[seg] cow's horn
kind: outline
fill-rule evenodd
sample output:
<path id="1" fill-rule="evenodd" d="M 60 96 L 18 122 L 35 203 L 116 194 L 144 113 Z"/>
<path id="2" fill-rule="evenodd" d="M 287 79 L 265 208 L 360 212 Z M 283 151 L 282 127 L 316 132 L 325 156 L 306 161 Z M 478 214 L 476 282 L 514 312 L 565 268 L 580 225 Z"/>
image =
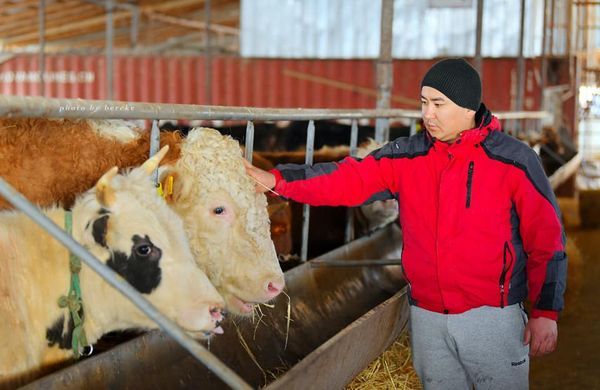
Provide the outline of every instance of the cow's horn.
<path id="1" fill-rule="evenodd" d="M 119 167 L 115 166 L 105 173 L 98 181 L 95 187 L 96 189 L 96 197 L 99 203 L 104 206 L 108 207 L 112 205 L 116 199 L 115 192 L 111 184 L 112 178 L 116 175 Z"/>
<path id="2" fill-rule="evenodd" d="M 160 162 L 165 156 L 169 149 L 169 145 L 166 145 L 160 149 L 160 151 L 143 163 L 141 167 L 149 174 L 151 174 L 158 166 Z"/>

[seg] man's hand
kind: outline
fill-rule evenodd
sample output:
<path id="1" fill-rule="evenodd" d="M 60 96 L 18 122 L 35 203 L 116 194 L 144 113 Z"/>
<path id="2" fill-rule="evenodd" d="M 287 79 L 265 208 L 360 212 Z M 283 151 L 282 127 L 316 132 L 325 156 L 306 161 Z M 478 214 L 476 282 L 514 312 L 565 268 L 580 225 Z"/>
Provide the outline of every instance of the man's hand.
<path id="1" fill-rule="evenodd" d="M 557 343 L 558 330 L 556 321 L 543 317 L 536 318 L 531 318 L 525 328 L 524 335 L 524 345 L 530 344 L 530 349 L 529 356 L 542 356 L 552 352 L 555 350 Z"/>
<path id="2" fill-rule="evenodd" d="M 254 179 L 255 183 L 255 192 L 263 193 L 272 189 L 275 187 L 276 181 L 275 176 L 271 173 L 267 171 L 261 169 L 254 166 L 244 159 L 244 164 L 247 173 L 250 177 Z"/>

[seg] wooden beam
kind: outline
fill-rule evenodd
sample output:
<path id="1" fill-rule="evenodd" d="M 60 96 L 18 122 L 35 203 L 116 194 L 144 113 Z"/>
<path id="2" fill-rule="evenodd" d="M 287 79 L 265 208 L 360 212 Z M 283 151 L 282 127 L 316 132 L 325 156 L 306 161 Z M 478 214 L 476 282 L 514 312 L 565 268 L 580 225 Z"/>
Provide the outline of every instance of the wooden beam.
<path id="1" fill-rule="evenodd" d="M 80 34 L 80 31 L 92 28 L 100 29 L 104 28 L 106 20 L 106 15 L 100 15 L 84 20 L 80 20 L 51 28 L 46 29 L 46 37 L 54 35 L 66 34 L 75 32 Z M 198 7 L 199 0 L 175 0 L 155 5 L 139 7 L 141 12 L 148 11 L 165 12 L 175 10 L 185 7 Z M 4 44 L 7 46 L 15 45 L 19 43 L 34 42 L 38 40 L 38 31 L 17 36 L 4 39 Z M 113 22 L 123 21 L 131 16 L 130 12 L 126 11 L 117 11 L 113 13 Z"/>
<path id="2" fill-rule="evenodd" d="M 361 87 L 351 83 L 348 83 L 330 79 L 325 77 L 317 76 L 310 74 L 287 69 L 283 69 L 283 74 L 295 78 L 333 87 L 358 93 L 375 98 L 377 98 L 377 92 L 374 88 Z M 391 98 L 392 101 L 405 104 L 413 108 L 420 107 L 421 104 L 419 100 L 405 97 L 392 95 Z"/>
<path id="3" fill-rule="evenodd" d="M 151 11 L 143 11 L 144 16 L 151 20 L 154 20 L 169 24 L 175 25 L 183 27 L 191 28 L 203 31 L 206 30 L 206 25 L 204 22 L 166 15 Z M 221 25 L 211 23 L 210 28 L 211 31 L 218 33 L 234 35 L 239 35 L 239 29 Z"/>
<path id="4" fill-rule="evenodd" d="M 39 3 L 32 4 L 24 8 L 20 5 L 18 6 L 4 6 L 1 14 L 0 12 L 0 22 L 5 23 L 10 23 L 13 21 L 21 22 L 26 21 L 31 24 L 31 19 L 36 17 L 38 13 Z M 45 7 L 47 16 L 50 13 L 58 13 L 66 7 L 75 6 L 81 6 L 81 3 L 77 0 L 66 0 L 62 1 L 50 3 Z M 10 12 L 16 10 L 23 8 L 23 9 L 17 12 Z"/>
<path id="5" fill-rule="evenodd" d="M 161 26 L 153 29 L 152 34 L 147 36 L 140 36 L 139 42 L 139 52 L 157 51 L 147 47 L 152 46 L 160 47 L 161 45 L 172 46 L 173 43 L 167 45 L 165 41 L 174 37 L 182 37 L 186 35 L 191 35 L 189 29 L 183 28 L 174 28 L 171 26 Z M 72 49 L 81 49 L 86 47 L 99 48 L 103 48 L 105 41 L 104 32 L 93 33 L 85 36 L 80 36 L 70 39 L 65 39 L 58 42 L 54 42 L 49 45 L 54 51 Z M 129 32 L 128 28 L 120 28 L 115 31 L 115 47 L 120 48 L 130 48 Z M 201 39 L 202 34 L 195 32 L 197 41 Z"/>
<path id="6" fill-rule="evenodd" d="M 38 28 L 37 24 L 30 21 L 38 16 L 34 11 L 29 16 L 25 15 L 14 20 L 11 20 L 6 17 L 0 17 L 0 34 L 5 35 L 14 35 L 26 33 L 37 32 Z M 64 19 L 58 23 L 65 23 L 65 15 L 69 15 L 70 11 L 74 9 L 80 9 L 79 17 L 86 15 L 90 12 L 88 9 L 81 10 L 81 6 L 75 2 L 58 6 L 55 4 L 49 4 L 46 11 L 45 16 L 46 20 L 51 21 L 58 19 Z"/>
<path id="7" fill-rule="evenodd" d="M 85 18 L 94 16 L 103 15 L 104 11 L 96 6 L 90 5 L 85 6 L 75 5 L 75 6 L 61 10 L 51 14 L 46 13 L 46 29 L 54 28 L 76 20 L 81 20 L 83 16 Z M 0 21 L 0 34 L 3 33 L 9 37 L 13 37 L 31 33 L 37 33 L 38 29 L 38 25 L 30 22 L 31 20 L 26 19 L 11 23 L 7 23 Z"/>

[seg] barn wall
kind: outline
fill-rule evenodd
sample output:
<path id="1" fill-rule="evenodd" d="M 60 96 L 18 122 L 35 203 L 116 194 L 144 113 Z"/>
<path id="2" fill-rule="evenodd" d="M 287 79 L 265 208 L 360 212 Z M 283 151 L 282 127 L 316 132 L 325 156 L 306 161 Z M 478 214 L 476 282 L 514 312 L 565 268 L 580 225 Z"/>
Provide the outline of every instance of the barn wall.
<path id="1" fill-rule="evenodd" d="M 316 60 L 248 59 L 236 57 L 217 57 L 213 59 L 212 104 L 234 106 L 326 108 L 375 108 L 374 62 L 370 60 Z M 200 57 L 116 57 L 114 61 L 114 100 L 195 104 L 209 104 L 205 100 L 204 59 Z M 47 56 L 46 61 L 46 97 L 106 99 L 105 84 L 105 58 L 101 56 Z M 484 59 L 483 67 L 484 87 L 484 101 L 494 111 L 514 109 L 513 105 L 516 92 L 516 59 L 512 58 Z M 0 64 L 0 94 L 39 95 L 38 56 L 19 56 Z M 419 108 L 420 79 L 435 60 L 394 60 L 394 82 L 392 107 L 405 108 Z M 539 110 L 539 60 L 528 59 L 526 63 L 525 110 Z"/>
<path id="2" fill-rule="evenodd" d="M 241 0 L 240 37 L 240 52 L 245 57 L 295 58 L 375 58 L 379 56 L 381 20 L 381 0 Z M 475 56 L 477 0 L 452 1 L 463 6 L 433 6 L 434 1 L 416 0 L 395 0 L 393 9 L 392 54 L 394 58 L 428 59 L 443 56 Z M 520 26 L 521 0 L 487 0 L 483 2 L 482 45 L 482 55 L 486 57 L 513 57 L 518 55 Z M 541 55 L 542 47 L 544 0 L 527 0 L 525 6 L 524 57 L 534 57 Z M 556 0 L 551 3 L 556 8 L 554 26 L 553 53 L 561 55 L 566 51 L 566 34 L 567 0 Z M 434 3 L 448 3 L 448 1 L 438 1 Z"/>

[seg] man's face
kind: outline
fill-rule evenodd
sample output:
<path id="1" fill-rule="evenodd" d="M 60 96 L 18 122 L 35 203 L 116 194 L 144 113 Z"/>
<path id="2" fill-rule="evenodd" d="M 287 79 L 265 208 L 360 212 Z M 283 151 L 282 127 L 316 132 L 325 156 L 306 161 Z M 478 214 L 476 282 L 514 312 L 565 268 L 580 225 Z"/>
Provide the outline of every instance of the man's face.
<path id="1" fill-rule="evenodd" d="M 458 136 L 460 132 L 474 127 L 474 116 L 475 112 L 464 107 L 460 107 L 439 91 L 431 87 L 423 86 L 421 92 L 421 108 L 424 125 L 431 136 L 441 141 L 448 142 L 454 141 Z"/>

